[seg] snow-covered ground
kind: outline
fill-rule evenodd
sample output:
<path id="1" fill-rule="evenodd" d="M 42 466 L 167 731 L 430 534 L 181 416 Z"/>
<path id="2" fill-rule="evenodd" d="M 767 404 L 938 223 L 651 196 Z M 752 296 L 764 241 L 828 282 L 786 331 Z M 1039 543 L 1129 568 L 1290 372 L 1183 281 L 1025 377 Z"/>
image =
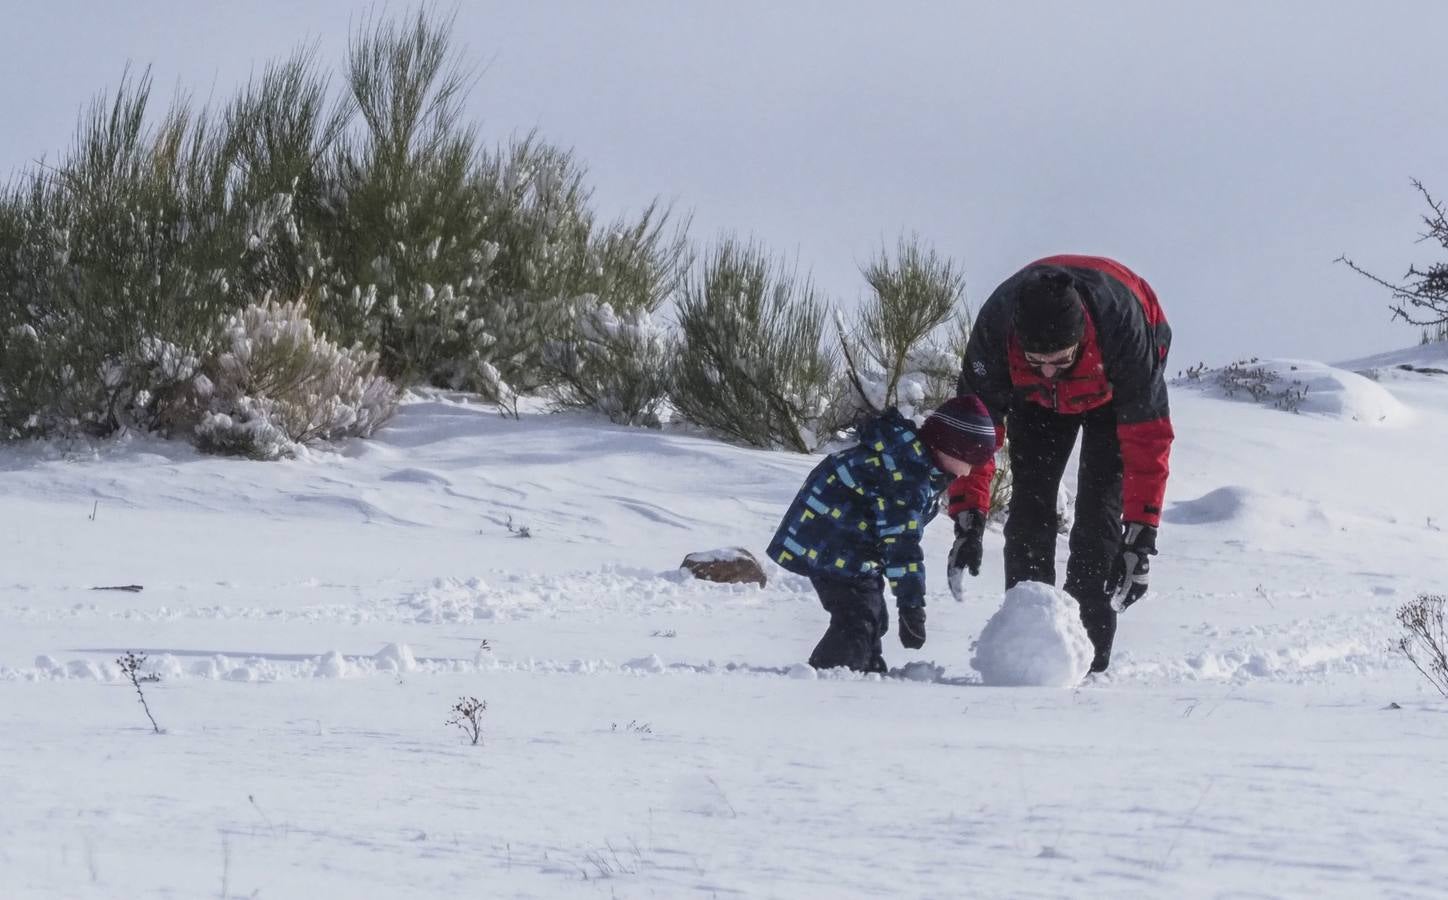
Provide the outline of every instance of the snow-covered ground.
<path id="1" fill-rule="evenodd" d="M 1173 388 L 1177 444 L 1152 593 L 1123 616 L 1111 675 L 1074 689 L 984 687 L 970 666 L 972 643 L 1001 604 L 1000 533 L 988 534 L 986 567 L 965 604 L 952 602 L 942 572 L 950 526 L 939 520 L 928 533 L 930 639 L 922 652 L 887 643 L 888 662 L 934 678 L 800 677 L 825 618 L 806 582 L 773 569 L 768 588 L 694 583 L 675 569 L 687 552 L 741 545 L 760 551 L 813 459 L 744 449 L 678 433 L 615 428 L 583 416 L 530 414 L 514 422 L 456 396 L 412 401 L 378 438 L 297 462 L 257 463 L 198 456 L 183 445 L 154 441 L 0 449 L 0 897 L 1140 897 L 1441 896 L 1448 887 L 1443 798 L 1448 795 L 1448 703 L 1391 651 L 1395 608 L 1421 591 L 1448 591 L 1448 495 L 1439 458 L 1448 441 L 1448 377 L 1394 368 L 1445 362 L 1433 348 L 1332 367 L 1306 363 L 1321 402 L 1297 415 L 1220 397 L 1200 383 Z M 155 736 L 113 660 L 128 649 L 147 653 L 159 679 L 144 690 L 164 734 Z M 443 723 L 461 695 L 487 701 L 481 747 Z M 91 589 L 136 584 L 140 593 Z"/>

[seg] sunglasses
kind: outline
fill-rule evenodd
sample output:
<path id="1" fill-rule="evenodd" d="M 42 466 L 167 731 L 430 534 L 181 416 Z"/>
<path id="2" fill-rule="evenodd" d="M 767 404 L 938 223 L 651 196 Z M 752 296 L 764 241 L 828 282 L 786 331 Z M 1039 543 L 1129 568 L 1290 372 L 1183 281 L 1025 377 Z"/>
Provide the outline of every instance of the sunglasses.
<path id="1" fill-rule="evenodd" d="M 1030 353 L 1023 353 L 1026 363 L 1031 367 L 1038 370 L 1049 368 L 1055 370 L 1062 370 L 1072 365 L 1076 359 L 1079 348 L 1079 344 L 1055 353 L 1042 355 Z"/>

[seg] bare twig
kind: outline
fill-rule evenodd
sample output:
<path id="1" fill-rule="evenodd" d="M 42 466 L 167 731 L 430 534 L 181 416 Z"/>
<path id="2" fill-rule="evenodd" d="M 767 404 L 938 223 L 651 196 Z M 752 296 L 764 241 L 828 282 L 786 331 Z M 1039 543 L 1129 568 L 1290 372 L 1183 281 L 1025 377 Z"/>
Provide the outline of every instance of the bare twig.
<path id="1" fill-rule="evenodd" d="M 1445 596 L 1420 594 L 1416 600 L 1401 607 L 1397 613 L 1397 619 L 1407 633 L 1399 639 L 1396 647 L 1410 662 L 1439 692 L 1448 698 L 1448 626 L 1445 622 Z"/>
<path id="2" fill-rule="evenodd" d="M 146 655 L 129 652 L 115 661 L 130 681 L 138 694 L 139 701 L 152 725 L 155 733 L 159 735 L 163 733 L 150 711 L 145 697 L 141 687 L 141 680 L 154 681 L 153 677 L 141 675 L 141 670 L 146 661 Z"/>
<path id="3" fill-rule="evenodd" d="M 875 413 L 879 413 L 883 410 L 874 403 L 865 389 L 858 371 L 858 367 L 851 352 L 844 319 L 841 311 L 835 308 L 834 313 L 836 327 L 842 351 L 846 364 L 847 374 L 850 381 L 864 404 Z"/>
<path id="4" fill-rule="evenodd" d="M 1389 306 L 1394 318 L 1418 327 L 1432 327 L 1448 322 L 1448 263 L 1431 263 L 1425 269 L 1411 264 L 1402 283 L 1391 282 L 1364 269 L 1344 255 L 1337 260 L 1374 283 L 1390 291 L 1392 302 Z M 1434 241 L 1442 248 L 1448 249 L 1448 209 L 1429 192 L 1419 180 L 1413 178 L 1412 185 L 1422 197 L 1429 211 L 1421 217 L 1426 230 L 1419 235 L 1419 242 Z"/>
<path id="5" fill-rule="evenodd" d="M 1183 821 L 1177 826 L 1172 840 L 1165 855 L 1157 866 L 1158 870 L 1164 870 L 1175 850 L 1181 836 L 1182 831 L 1191 825 L 1196 815 L 1216 781 L 1216 777 L 1214 776 L 1209 779 L 1196 803 Z"/>

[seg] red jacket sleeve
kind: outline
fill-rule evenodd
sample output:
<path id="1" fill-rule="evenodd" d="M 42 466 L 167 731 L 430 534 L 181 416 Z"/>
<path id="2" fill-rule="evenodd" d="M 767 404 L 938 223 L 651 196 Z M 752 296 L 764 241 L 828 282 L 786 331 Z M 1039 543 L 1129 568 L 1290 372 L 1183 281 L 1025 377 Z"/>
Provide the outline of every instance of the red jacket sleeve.
<path id="1" fill-rule="evenodd" d="M 1150 421 L 1133 423 L 1119 422 L 1117 428 L 1123 463 L 1123 521 L 1145 523 L 1154 527 L 1159 526 L 1166 484 L 1169 472 L 1169 456 L 1174 432 L 1169 418 L 1164 417 Z"/>

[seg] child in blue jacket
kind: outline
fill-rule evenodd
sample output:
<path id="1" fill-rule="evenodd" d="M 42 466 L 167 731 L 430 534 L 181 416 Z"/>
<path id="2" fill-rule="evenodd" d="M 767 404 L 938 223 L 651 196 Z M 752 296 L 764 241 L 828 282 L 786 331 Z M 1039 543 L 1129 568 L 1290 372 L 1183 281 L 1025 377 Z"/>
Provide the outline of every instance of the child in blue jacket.
<path id="1" fill-rule="evenodd" d="M 857 445 L 829 455 L 809 474 L 768 547 L 768 555 L 785 569 L 811 578 L 831 622 L 808 660 L 817 669 L 844 666 L 857 671 L 886 672 L 880 641 L 890 626 L 883 590 L 887 580 L 899 611 L 901 645 L 918 650 L 925 642 L 925 576 L 920 542 L 925 525 L 936 515 L 939 494 L 954 479 L 991 459 L 998 439 L 991 417 L 978 399 L 972 396 L 949 399 L 918 428 L 893 407 L 859 425 Z"/>

